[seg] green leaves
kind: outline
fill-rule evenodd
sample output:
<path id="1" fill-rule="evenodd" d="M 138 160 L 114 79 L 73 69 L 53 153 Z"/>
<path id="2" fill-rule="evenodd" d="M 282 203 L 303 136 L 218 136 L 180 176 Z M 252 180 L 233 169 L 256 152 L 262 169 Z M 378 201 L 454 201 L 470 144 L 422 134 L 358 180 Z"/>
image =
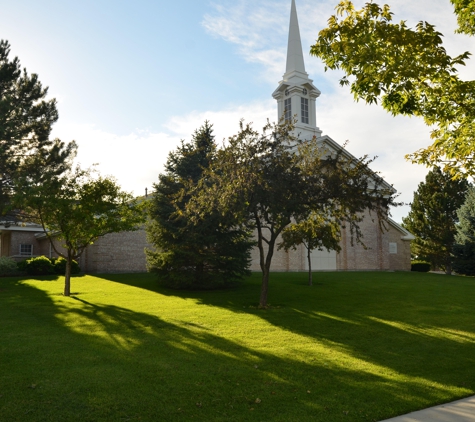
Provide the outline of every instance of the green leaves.
<path id="1" fill-rule="evenodd" d="M 363 100 L 368 103 L 380 103 L 389 113 L 422 117 L 427 125 L 433 127 L 432 136 L 434 144 L 428 148 L 420 150 L 406 156 L 411 161 L 431 166 L 438 163 L 453 174 L 464 172 L 475 174 L 474 156 L 475 138 L 474 124 L 475 116 L 475 81 L 463 81 L 458 78 L 457 66 L 464 65 L 471 53 L 466 52 L 454 58 L 448 55 L 442 44 L 442 34 L 432 25 L 423 21 L 419 22 L 414 29 L 408 28 L 403 20 L 398 24 L 392 23 L 392 13 L 387 5 L 381 7 L 375 3 L 368 3 L 360 10 L 356 10 L 350 0 L 345 0 L 336 7 L 336 15 L 328 19 L 328 27 L 320 31 L 316 44 L 311 47 L 311 54 L 321 57 L 328 69 L 342 69 L 345 74 L 340 81 L 341 86 L 349 85 L 356 101 Z M 473 34 L 473 23 L 475 19 L 475 2 L 471 0 L 452 0 L 463 32 Z"/>
<path id="2" fill-rule="evenodd" d="M 255 230 L 263 279 L 260 303 L 261 307 L 267 307 L 267 294 L 270 268 L 275 246 L 281 233 L 285 236 L 282 246 L 290 248 L 302 242 L 311 244 L 312 249 L 318 247 L 338 249 L 339 229 L 342 223 L 348 223 L 352 236 L 358 240 L 362 237 L 358 223 L 362 221 L 361 213 L 368 210 L 375 213 L 382 225 L 386 218 L 388 204 L 394 204 L 394 190 L 368 168 L 370 161 L 365 157 L 359 160 L 345 153 L 344 149 L 332 150 L 321 144 L 315 139 L 302 141 L 293 135 L 293 125 L 289 123 L 279 125 L 267 123 L 261 134 L 241 121 L 239 132 L 230 138 L 222 148 L 216 151 L 216 156 L 195 189 L 187 207 L 188 217 L 197 221 L 210 213 L 217 212 L 231 220 L 235 225 L 244 225 Z"/>
<path id="3" fill-rule="evenodd" d="M 459 27 L 457 31 L 459 33 L 464 33 L 470 35 L 475 35 L 475 2 L 472 0 L 450 0 L 454 7 L 454 11 L 457 16 L 457 19 Z"/>

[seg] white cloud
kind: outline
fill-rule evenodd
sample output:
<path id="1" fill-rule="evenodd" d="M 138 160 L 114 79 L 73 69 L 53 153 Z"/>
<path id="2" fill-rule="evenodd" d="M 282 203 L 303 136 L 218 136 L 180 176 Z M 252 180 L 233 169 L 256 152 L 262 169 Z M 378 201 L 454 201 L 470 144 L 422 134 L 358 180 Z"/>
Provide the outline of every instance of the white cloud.
<path id="1" fill-rule="evenodd" d="M 202 24 L 209 33 L 228 42 L 237 46 L 238 52 L 246 61 L 264 65 L 262 76 L 270 82 L 277 82 L 282 75 L 285 67 L 286 43 L 281 41 L 287 36 L 288 16 L 289 6 L 282 2 L 263 1 L 257 4 L 248 0 L 241 0 L 231 3 L 227 3 L 228 6 L 221 4 L 214 4 L 214 13 L 206 14 L 203 19 Z"/>
<path id="2" fill-rule="evenodd" d="M 214 126 L 214 131 L 218 144 L 224 139 L 238 132 L 240 118 L 252 123 L 256 130 L 264 125 L 267 118 L 275 114 L 273 100 L 261 103 L 254 103 L 232 107 L 219 111 L 212 111 L 194 112 L 187 115 L 173 117 L 164 125 L 168 132 L 153 133 L 141 130 L 122 136 L 107 132 L 93 125 L 83 124 L 61 120 L 55 125 L 52 135 L 66 141 L 74 140 L 79 144 L 77 161 L 84 168 L 97 164 L 97 168 L 101 174 L 114 176 L 124 190 L 132 192 L 137 195 L 144 195 L 145 188 L 152 189 L 152 184 L 158 180 L 158 175 L 163 171 L 169 152 L 175 150 L 182 139 L 189 141 L 193 132 L 203 124 L 205 120 L 209 120 Z"/>
<path id="3" fill-rule="evenodd" d="M 60 138 L 64 141 L 75 140 L 79 145 L 77 161 L 84 168 L 97 164 L 99 172 L 104 175 L 111 175 L 115 177 L 124 190 L 131 192 L 137 195 L 143 195 L 146 187 L 150 191 L 153 185 L 158 179 L 158 174 L 163 171 L 163 165 L 166 161 L 169 151 L 173 150 L 179 143 L 179 138 L 165 133 L 152 133 L 145 131 L 137 131 L 128 135 L 122 136 L 107 132 L 91 125 L 61 121 L 54 127 L 53 136 Z"/>
<path id="4" fill-rule="evenodd" d="M 262 102 L 254 102 L 247 104 L 235 105 L 231 105 L 222 110 L 210 111 L 196 111 L 184 116 L 177 116 L 173 117 L 164 125 L 169 131 L 174 133 L 184 139 L 190 139 L 191 134 L 207 120 L 213 124 L 214 132 L 216 139 L 218 143 L 222 140 L 237 133 L 239 128 L 239 123 L 241 119 L 248 123 L 252 122 L 254 128 L 259 129 L 265 125 L 267 118 L 274 122 L 277 118 L 276 111 L 276 105 L 273 99 Z"/>

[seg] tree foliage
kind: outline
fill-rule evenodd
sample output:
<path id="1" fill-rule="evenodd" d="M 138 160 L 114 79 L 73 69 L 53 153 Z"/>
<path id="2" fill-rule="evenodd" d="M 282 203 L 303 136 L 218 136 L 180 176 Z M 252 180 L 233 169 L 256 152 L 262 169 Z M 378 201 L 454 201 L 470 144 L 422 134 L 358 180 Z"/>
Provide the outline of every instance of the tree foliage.
<path id="1" fill-rule="evenodd" d="M 312 275 L 311 252 L 316 249 L 321 250 L 325 249 L 328 251 L 333 250 L 340 251 L 341 229 L 336 219 L 323 207 L 318 213 L 313 210 L 305 220 L 293 223 L 288 226 L 283 230 L 282 237 L 282 241 L 278 246 L 288 251 L 290 249 L 296 249 L 298 245 L 303 244 L 307 251 L 308 273 L 308 279 L 309 285 L 313 285 Z"/>
<path id="2" fill-rule="evenodd" d="M 211 209 L 199 219 L 190 220 L 185 213 L 186 207 L 193 195 L 193 190 L 202 178 L 203 173 L 211 164 L 215 158 L 216 146 L 211 123 L 206 123 L 194 133 L 191 142 L 181 144 L 176 151 L 170 153 L 165 168 L 165 173 L 159 175 L 159 183 L 154 185 L 155 191 L 149 210 L 150 222 L 147 228 L 148 238 L 157 249 L 147 251 L 147 260 L 150 269 L 159 275 L 161 282 L 169 287 L 188 289 L 209 289 L 229 286 L 248 274 L 251 247 L 253 243 L 246 228 L 239 224 L 234 224 L 234 220 L 220 214 L 215 210 Z"/>
<path id="3" fill-rule="evenodd" d="M 451 2 L 454 6 L 454 11 L 457 16 L 457 19 L 459 27 L 457 32 L 466 34 L 471 35 L 475 35 L 475 2 L 472 0 L 451 0 Z"/>
<path id="4" fill-rule="evenodd" d="M 330 17 L 327 28 L 320 31 L 316 44 L 311 47 L 311 54 L 318 56 L 324 61 L 327 69 L 342 69 L 345 74 L 340 81 L 341 85 L 349 85 L 356 100 L 363 100 L 368 103 L 380 103 L 389 113 L 422 117 L 427 125 L 433 127 L 431 135 L 434 144 L 406 156 L 410 160 L 430 166 L 442 164 L 455 175 L 461 172 L 475 173 L 475 80 L 466 81 L 459 79 L 457 66 L 463 66 L 471 53 L 467 52 L 455 57 L 448 55 L 442 43 L 442 34 L 431 24 L 421 21 L 411 30 L 404 21 L 393 23 L 389 6 L 369 2 L 360 10 L 356 10 L 350 0 L 344 0 L 336 7 L 336 15 Z M 474 34 L 475 4 L 474 0 L 452 0 L 459 19 L 460 32 Z"/>
<path id="5" fill-rule="evenodd" d="M 470 188 L 463 204 L 457 212 L 459 222 L 457 225 L 457 232 L 455 238 L 455 244 L 453 250 L 453 268 L 457 273 L 466 275 L 475 276 L 475 188 Z"/>
<path id="6" fill-rule="evenodd" d="M 136 230 L 144 221 L 144 214 L 141 206 L 130 194 L 122 191 L 114 179 L 108 177 L 94 176 L 90 170 L 83 170 L 76 168 L 65 173 L 60 176 L 37 182 L 30 177 L 25 177 L 20 185 L 22 189 L 21 197 L 17 199 L 29 212 L 30 220 L 37 221 L 41 224 L 56 253 L 66 259 L 65 285 L 64 296 L 70 296 L 70 278 L 72 261 L 78 259 L 86 248 L 100 237 L 109 233 Z"/>
<path id="7" fill-rule="evenodd" d="M 382 180 L 369 169 L 367 159 L 357 160 L 347 157 L 342 149 L 338 151 L 322 150 L 315 140 L 301 142 L 292 134 L 293 126 L 289 124 L 275 125 L 267 124 L 261 134 L 242 122 L 238 134 L 229 138 L 224 146 L 216 152 L 216 158 L 198 185 L 197 192 L 188 207 L 189 215 L 201 217 L 214 210 L 234 220 L 247 224 L 255 230 L 262 274 L 260 306 L 267 307 L 270 266 L 278 237 L 292 222 L 306 221 L 313 211 L 321 215 L 323 209 L 331 214 L 337 224 L 348 224 L 356 239 L 362 238 L 359 226 L 364 211 L 372 209 L 374 217 L 382 221 L 386 218 L 387 206 L 393 203 L 393 190 L 383 186 Z"/>
<path id="8" fill-rule="evenodd" d="M 0 219 L 4 221 L 14 219 L 11 200 L 16 188 L 15 179 L 24 175 L 35 173 L 45 178 L 60 174 L 70 167 L 70 160 L 74 157 L 76 146 L 73 142 L 67 145 L 57 139 L 53 140 L 49 139 L 51 128 L 58 118 L 55 99 L 46 100 L 48 89 L 43 87 L 36 74 L 29 75 L 26 70 L 21 71 L 19 59 L 9 60 L 10 46 L 7 41 L 1 39 L 0 44 Z"/>
<path id="9" fill-rule="evenodd" d="M 403 218 L 403 226 L 417 238 L 411 243 L 411 252 L 419 259 L 426 260 L 431 263 L 433 269 L 443 268 L 449 275 L 451 271 L 451 255 L 458 221 L 457 210 L 463 204 L 469 185 L 466 179 L 453 179 L 450 174 L 444 172 L 437 166 L 426 175 L 425 182 L 420 183 L 411 203 L 411 209 L 407 217 Z"/>

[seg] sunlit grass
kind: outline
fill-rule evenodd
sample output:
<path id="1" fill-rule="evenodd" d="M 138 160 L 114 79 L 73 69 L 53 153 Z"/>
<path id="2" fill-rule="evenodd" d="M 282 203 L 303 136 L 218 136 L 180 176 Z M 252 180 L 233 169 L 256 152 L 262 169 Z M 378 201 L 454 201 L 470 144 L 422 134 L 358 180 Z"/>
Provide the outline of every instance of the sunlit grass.
<path id="1" fill-rule="evenodd" d="M 152 275 L 81 276 L 72 278 L 72 298 L 61 296 L 63 279 L 36 280 L 12 278 L 0 279 L 0 420 L 19 421 L 213 420 L 218 421 L 376 421 L 421 408 L 475 394 L 475 319 L 472 314 L 475 297 L 475 279 L 412 273 L 317 273 L 314 287 L 306 286 L 306 274 L 272 274 L 269 310 L 257 309 L 260 277 L 256 274 L 234 290 L 211 292 L 180 292 L 158 288 Z"/>

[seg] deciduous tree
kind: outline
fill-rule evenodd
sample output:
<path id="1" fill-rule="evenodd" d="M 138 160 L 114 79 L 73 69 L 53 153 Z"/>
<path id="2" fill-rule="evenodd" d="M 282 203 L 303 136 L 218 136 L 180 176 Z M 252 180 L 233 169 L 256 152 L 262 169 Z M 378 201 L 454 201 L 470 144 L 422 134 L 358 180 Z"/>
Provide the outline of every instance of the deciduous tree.
<path id="1" fill-rule="evenodd" d="M 442 34 L 432 25 L 424 21 L 419 22 L 414 29 L 409 28 L 404 21 L 393 23 L 389 6 L 369 2 L 360 10 L 356 10 L 350 0 L 344 0 L 336 7 L 336 15 L 330 17 L 327 28 L 320 31 L 316 44 L 311 47 L 311 54 L 318 56 L 324 61 L 327 69 L 341 69 L 345 73 L 340 81 L 341 85 L 349 85 L 356 100 L 363 100 L 368 103 L 380 103 L 389 113 L 423 117 L 426 124 L 432 128 L 433 144 L 406 156 L 410 160 L 430 166 L 441 164 L 453 174 L 475 173 L 475 80 L 466 81 L 459 78 L 457 66 L 463 66 L 471 53 L 467 52 L 455 57 L 448 55 L 442 43 Z M 452 0 L 459 20 L 459 32 L 474 34 L 475 0 Z"/>
<path id="2" fill-rule="evenodd" d="M 86 248 L 100 237 L 110 233 L 136 230 L 144 221 L 144 213 L 142 207 L 132 195 L 121 190 L 119 185 L 111 177 L 103 177 L 92 174 L 90 170 L 83 170 L 77 168 L 61 175 L 35 184 L 31 178 L 26 178 L 21 186 L 23 193 L 21 199 L 25 208 L 30 211 L 29 217 L 39 222 L 43 227 L 44 231 L 56 253 L 66 259 L 66 265 L 64 295 L 70 296 L 71 261 L 78 259 Z"/>
<path id="3" fill-rule="evenodd" d="M 279 245 L 279 249 L 283 248 L 284 250 L 295 249 L 300 245 L 303 244 L 307 251 L 308 273 L 308 281 L 309 285 L 313 285 L 312 274 L 311 255 L 312 251 L 316 249 L 321 250 L 325 249 L 328 251 L 333 250 L 340 251 L 341 228 L 338 223 L 337 219 L 333 218 L 324 208 L 317 214 L 314 210 L 305 220 L 293 223 L 288 226 L 283 230 L 282 237 L 282 241 Z"/>
<path id="4" fill-rule="evenodd" d="M 338 224 L 348 223 L 356 239 L 361 239 L 359 224 L 365 211 L 372 210 L 374 216 L 382 221 L 386 218 L 387 206 L 393 203 L 394 190 L 383 188 L 382 180 L 369 169 L 367 159 L 358 160 L 346 157 L 343 151 L 322 151 L 315 140 L 301 142 L 292 134 L 293 126 L 289 124 L 275 125 L 268 124 L 261 134 L 242 122 L 237 135 L 230 137 L 225 145 L 218 151 L 215 159 L 197 188 L 198 192 L 190 202 L 188 210 L 192 217 L 197 215 L 201 217 L 215 210 L 228 217 L 247 224 L 255 230 L 262 274 L 260 307 L 267 307 L 270 268 L 278 237 L 292 221 L 305 221 L 313 211 L 320 213 L 324 210 L 328 210 Z"/>

